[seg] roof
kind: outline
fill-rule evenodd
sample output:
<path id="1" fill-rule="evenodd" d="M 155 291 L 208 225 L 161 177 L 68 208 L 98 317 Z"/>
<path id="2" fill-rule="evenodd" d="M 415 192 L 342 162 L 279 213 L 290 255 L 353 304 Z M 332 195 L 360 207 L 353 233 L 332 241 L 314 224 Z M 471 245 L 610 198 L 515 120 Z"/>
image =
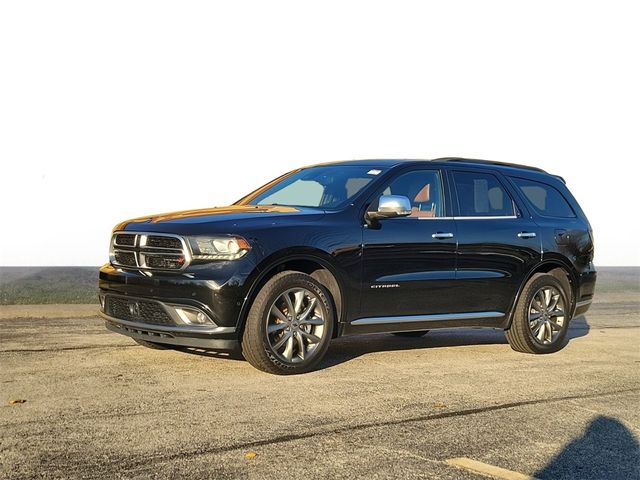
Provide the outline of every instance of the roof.
<path id="1" fill-rule="evenodd" d="M 465 164 L 470 165 L 487 165 L 499 167 L 504 167 L 529 170 L 543 173 L 547 173 L 546 171 L 540 168 L 536 167 L 519 164 L 504 162 L 490 160 L 476 159 L 470 159 L 458 157 L 444 157 L 433 160 L 440 162 L 453 162 Z"/>
<path id="2" fill-rule="evenodd" d="M 463 158 L 459 157 L 444 157 L 431 160 L 417 159 L 370 159 L 330 162 L 319 164 L 322 165 L 356 165 L 376 168 L 377 167 L 388 168 L 401 164 L 417 164 L 425 162 L 435 162 L 457 163 L 468 166 L 488 166 L 511 169 L 520 169 L 544 173 L 548 173 L 537 167 L 511 163 L 488 160 Z"/>
<path id="3" fill-rule="evenodd" d="M 360 160 L 348 160 L 340 161 L 324 162 L 313 166 L 326 165 L 349 165 L 371 167 L 385 167 L 389 168 L 403 163 L 409 162 L 412 160 L 394 159 L 364 159 Z"/>

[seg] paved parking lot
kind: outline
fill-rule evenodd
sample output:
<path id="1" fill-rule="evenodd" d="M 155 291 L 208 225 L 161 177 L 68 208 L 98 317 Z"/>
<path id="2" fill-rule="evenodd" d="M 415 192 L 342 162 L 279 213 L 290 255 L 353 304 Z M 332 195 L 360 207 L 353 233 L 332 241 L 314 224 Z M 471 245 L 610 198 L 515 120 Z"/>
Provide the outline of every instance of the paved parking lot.
<path id="1" fill-rule="evenodd" d="M 98 318 L 0 319 L 0 478 L 146 478 L 150 477 L 235 478 L 486 478 L 457 457 L 539 478 L 640 479 L 640 369 L 640 299 L 637 294 L 605 290 L 587 316 L 573 321 L 568 346 L 556 355 L 534 356 L 512 352 L 502 332 L 469 329 L 436 331 L 420 339 L 401 339 L 388 334 L 335 340 L 320 371 L 290 378 L 262 374 L 243 361 L 203 352 L 155 351 L 140 347 L 127 338 L 108 332 Z M 516 474 L 493 470 L 498 479 Z"/>

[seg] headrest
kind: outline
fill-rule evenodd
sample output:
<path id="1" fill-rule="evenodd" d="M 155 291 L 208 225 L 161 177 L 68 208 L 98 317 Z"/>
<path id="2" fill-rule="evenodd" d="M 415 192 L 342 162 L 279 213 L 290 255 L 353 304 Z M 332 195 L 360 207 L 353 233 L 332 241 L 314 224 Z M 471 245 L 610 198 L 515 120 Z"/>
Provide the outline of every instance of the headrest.
<path id="1" fill-rule="evenodd" d="M 430 199 L 430 184 L 426 184 L 416 195 L 414 199 L 414 202 L 421 203 L 428 202 Z"/>

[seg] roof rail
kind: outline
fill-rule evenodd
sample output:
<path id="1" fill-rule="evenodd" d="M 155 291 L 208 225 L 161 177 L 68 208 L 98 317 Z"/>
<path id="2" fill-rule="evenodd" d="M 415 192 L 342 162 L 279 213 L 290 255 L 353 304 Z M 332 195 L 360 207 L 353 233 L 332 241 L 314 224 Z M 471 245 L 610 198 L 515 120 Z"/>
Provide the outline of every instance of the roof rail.
<path id="1" fill-rule="evenodd" d="M 470 159 L 458 157 L 444 157 L 442 158 L 433 159 L 436 161 L 457 162 L 474 164 L 485 164 L 501 166 L 517 168 L 525 169 L 538 172 L 547 173 L 546 171 L 540 168 L 530 166 L 511 163 L 497 161 L 477 159 Z"/>

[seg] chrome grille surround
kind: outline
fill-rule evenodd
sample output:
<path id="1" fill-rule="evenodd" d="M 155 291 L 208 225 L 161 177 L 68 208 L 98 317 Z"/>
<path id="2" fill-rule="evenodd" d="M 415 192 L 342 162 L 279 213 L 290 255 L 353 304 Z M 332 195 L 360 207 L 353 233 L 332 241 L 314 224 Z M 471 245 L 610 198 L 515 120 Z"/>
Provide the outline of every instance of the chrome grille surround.
<path id="1" fill-rule="evenodd" d="M 113 266 L 128 269 L 155 271 L 182 271 L 187 268 L 191 261 L 192 257 L 188 243 L 183 237 L 174 234 L 150 232 L 139 232 L 119 231 L 113 233 L 110 246 L 110 262 Z M 158 267 L 153 265 L 163 265 Z"/>

